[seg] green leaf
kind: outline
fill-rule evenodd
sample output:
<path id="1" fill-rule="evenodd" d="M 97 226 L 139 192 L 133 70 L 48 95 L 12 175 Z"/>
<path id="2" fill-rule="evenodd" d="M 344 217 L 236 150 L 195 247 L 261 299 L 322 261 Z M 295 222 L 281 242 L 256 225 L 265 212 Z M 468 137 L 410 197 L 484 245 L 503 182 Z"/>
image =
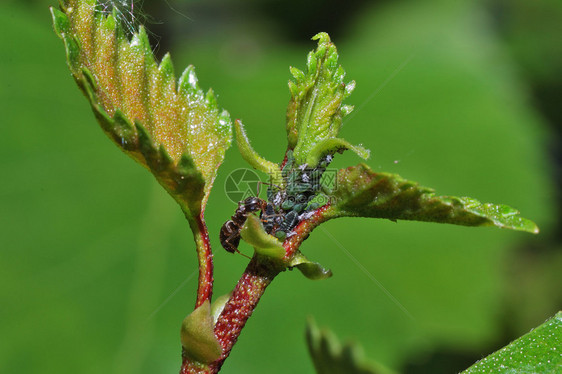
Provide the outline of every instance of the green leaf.
<path id="1" fill-rule="evenodd" d="M 394 174 L 373 172 L 369 167 L 363 164 L 338 171 L 337 180 L 337 187 L 333 192 L 331 197 L 334 202 L 330 215 L 334 217 L 346 216 L 412 220 L 472 226 L 493 226 L 534 233 L 538 233 L 538 227 L 531 221 L 520 217 L 517 210 L 505 205 L 485 204 L 471 198 L 465 197 L 436 196 L 431 189 L 419 186 L 417 183 L 405 180 L 399 176 Z"/>
<path id="2" fill-rule="evenodd" d="M 291 267 L 295 267 L 301 271 L 303 275 L 312 280 L 321 280 L 329 278 L 332 276 L 331 270 L 325 268 L 317 262 L 313 262 L 309 260 L 299 251 L 298 251 L 291 261 L 289 265 Z"/>
<path id="3" fill-rule="evenodd" d="M 562 312 L 558 312 L 555 316 L 525 335 L 521 337 L 505 347 L 481 360 L 461 373 L 466 374 L 489 373 L 560 373 L 562 370 Z"/>
<path id="4" fill-rule="evenodd" d="M 283 178 L 281 178 L 280 167 L 279 165 L 263 158 L 253 149 L 247 136 L 243 125 L 240 120 L 236 120 L 234 124 L 236 140 L 237 145 L 240 152 L 245 161 L 249 163 L 254 168 L 270 175 L 272 182 L 278 186 L 283 186 L 284 184 Z"/>
<path id="5" fill-rule="evenodd" d="M 336 151 L 351 150 L 362 158 L 364 159 L 368 159 L 370 155 L 370 151 L 360 146 L 355 146 L 344 140 L 339 138 L 329 138 L 321 141 L 315 144 L 313 148 L 310 152 L 306 160 L 308 167 L 314 167 L 318 164 L 319 160 L 328 154 L 336 152 Z"/>
<path id="6" fill-rule="evenodd" d="M 176 83 L 171 57 L 167 54 L 159 64 L 155 59 L 145 31 L 142 27 L 128 40 L 120 24 L 113 14 L 105 15 L 96 10 L 96 0 L 66 0 L 61 5 L 61 11 L 51 8 L 55 30 L 65 45 L 68 64 L 74 78 L 90 102 L 95 115 L 105 133 L 127 154 L 150 170 L 171 195 L 178 201 L 188 218 L 198 217 L 204 209 L 219 166 L 223 162 L 225 150 L 230 146 L 232 135 L 230 116 L 227 112 L 219 109 L 212 91 L 205 93 L 199 87 L 193 66 L 188 67 Z"/>
<path id="7" fill-rule="evenodd" d="M 250 214 L 240 232 L 243 240 L 254 247 L 257 253 L 269 257 L 280 259 L 285 255 L 285 250 L 282 244 L 278 240 L 278 239 L 266 233 L 259 218 L 253 214 Z"/>
<path id="8" fill-rule="evenodd" d="M 182 324 L 180 336 L 182 345 L 187 356 L 199 362 L 207 364 L 217 360 L 222 355 L 222 349 L 214 334 L 214 326 L 213 319 L 211 315 L 211 310 L 210 303 L 207 299 L 202 305 L 197 308 L 185 318 Z"/>
<path id="9" fill-rule="evenodd" d="M 326 33 L 320 33 L 312 38 L 318 41 L 318 48 L 308 54 L 306 73 L 291 66 L 290 70 L 295 80 L 289 82 L 291 97 L 287 111 L 287 130 L 289 149 L 293 149 L 296 163 L 300 166 L 310 160 L 309 166 L 314 167 L 320 158 L 326 154 L 342 149 L 351 149 L 364 158 L 370 157 L 367 151 L 361 147 L 354 147 L 342 139 L 336 138 L 342 125 L 342 118 L 351 112 L 352 106 L 342 105 L 343 100 L 350 95 L 355 86 L 355 82 L 344 83 L 345 72 L 342 67 L 338 65 L 338 54 L 335 46 Z M 325 142 L 334 139 L 338 140 L 331 142 Z"/>
<path id="10" fill-rule="evenodd" d="M 363 356 L 363 350 L 359 345 L 352 343 L 347 343 L 343 347 L 331 331 L 325 329 L 320 331 L 312 318 L 309 318 L 306 330 L 306 337 L 308 349 L 314 364 L 317 374 L 389 374 L 393 372 L 377 363 L 367 362 Z"/>

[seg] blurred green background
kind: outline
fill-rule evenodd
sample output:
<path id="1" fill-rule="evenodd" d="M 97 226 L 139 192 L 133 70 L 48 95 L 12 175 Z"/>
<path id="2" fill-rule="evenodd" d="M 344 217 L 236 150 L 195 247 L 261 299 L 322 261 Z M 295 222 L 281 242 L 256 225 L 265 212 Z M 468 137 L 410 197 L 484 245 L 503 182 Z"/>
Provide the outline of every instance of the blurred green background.
<path id="1" fill-rule="evenodd" d="M 549 318 L 562 306 L 562 257 L 560 249 L 560 137 L 562 86 L 562 3 L 556 0 L 422 1 L 321 1 L 149 0 L 135 3 L 135 11 L 143 5 L 157 54 L 171 50 L 178 73 L 188 64 L 196 65 L 201 87 L 215 89 L 221 106 L 243 120 L 255 148 L 267 159 L 280 161 L 286 145 L 284 125 L 289 65 L 304 68 L 306 53 L 316 45 L 308 39 L 320 30 L 329 32 L 337 46 L 349 79 L 357 80 L 357 91 L 347 100 L 357 108 L 345 123 L 341 136 L 373 150 L 369 163 L 374 170 L 393 172 L 436 189 L 439 194 L 463 195 L 516 207 L 542 228 L 539 236 L 487 228 L 480 229 L 430 224 L 342 218 L 325 224 L 302 245 L 303 253 L 333 270 L 334 278 L 313 283 L 296 272 L 284 273 L 270 286 L 223 368 L 224 373 L 313 373 L 303 335 L 308 314 L 342 338 L 362 342 L 367 356 L 403 373 L 457 372 Z M 194 306 L 196 284 L 196 258 L 189 228 L 178 208 L 147 172 L 130 160 L 103 136 L 86 102 L 75 85 L 66 66 L 62 42 L 53 34 L 48 7 L 56 1 L 3 0 L 0 6 L 0 124 L 1 205 L 0 228 L 0 373 L 176 373 L 180 367 L 179 325 Z M 233 145 L 219 173 L 206 215 L 215 249 L 216 281 L 215 296 L 230 292 L 248 260 L 224 252 L 218 241 L 218 231 L 235 209 L 222 190 L 229 171 L 246 166 Z M 338 156 L 334 166 L 343 167 L 359 162 L 353 154 Z M 371 278 L 372 274 L 406 310 L 406 314 Z M 357 267 L 337 242 L 368 270 L 370 276 Z"/>

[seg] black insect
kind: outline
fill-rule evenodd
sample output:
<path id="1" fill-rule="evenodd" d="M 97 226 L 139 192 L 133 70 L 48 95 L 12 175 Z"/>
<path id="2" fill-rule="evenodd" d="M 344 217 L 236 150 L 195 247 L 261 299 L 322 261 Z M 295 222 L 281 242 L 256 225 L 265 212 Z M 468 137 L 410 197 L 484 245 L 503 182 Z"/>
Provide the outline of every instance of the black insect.
<path id="1" fill-rule="evenodd" d="M 298 222 L 298 214 L 295 210 L 291 211 L 285 215 L 284 219 L 280 225 L 279 230 L 284 232 L 288 232 L 292 230 L 296 225 Z"/>
<path id="2" fill-rule="evenodd" d="M 249 197 L 243 201 L 239 202 L 238 207 L 234 215 L 222 227 L 220 233 L 220 240 L 222 245 L 225 250 L 231 253 L 239 252 L 238 247 L 240 240 L 240 231 L 247 219 L 249 214 L 262 210 L 263 211 L 267 206 L 267 202 L 261 198 L 255 197 Z"/>
<path id="3" fill-rule="evenodd" d="M 260 217 L 264 227 L 265 231 L 269 234 L 271 234 L 277 230 L 280 225 L 283 221 L 283 218 L 281 214 L 276 213 L 275 209 L 273 204 L 269 203 L 268 202 L 264 210 L 263 209 Z"/>

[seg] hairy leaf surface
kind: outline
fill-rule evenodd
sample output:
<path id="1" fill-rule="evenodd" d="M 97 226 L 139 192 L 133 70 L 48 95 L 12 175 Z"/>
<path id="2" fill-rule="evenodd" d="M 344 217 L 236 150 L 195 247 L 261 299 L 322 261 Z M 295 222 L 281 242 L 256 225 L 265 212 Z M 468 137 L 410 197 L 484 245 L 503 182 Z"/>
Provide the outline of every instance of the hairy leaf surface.
<path id="1" fill-rule="evenodd" d="M 562 312 L 558 312 L 554 317 L 548 320 L 538 327 L 503 348 L 481 360 L 462 373 L 464 374 L 497 373 L 558 373 L 562 371 Z"/>
<path id="2" fill-rule="evenodd" d="M 318 41 L 318 46 L 316 50 L 310 52 L 307 58 L 306 73 L 292 66 L 290 70 L 295 80 L 289 82 L 291 97 L 287 111 L 287 130 L 289 149 L 293 149 L 296 162 L 300 165 L 308 162 L 310 167 L 314 167 L 320 158 L 327 154 L 346 149 L 351 149 L 363 158 L 369 158 L 369 151 L 359 146 L 352 146 L 342 139 L 338 139 L 337 136 L 342 125 L 342 118 L 353 110 L 352 106 L 342 105 L 343 100 L 351 94 L 355 86 L 355 82 L 344 83 L 345 71 L 338 63 L 338 56 L 337 49 L 326 33 L 320 33 L 312 38 Z"/>
<path id="3" fill-rule="evenodd" d="M 333 203 L 333 210 L 331 214 L 335 217 L 348 216 L 361 217 L 384 218 L 392 220 L 411 220 L 452 224 L 468 226 L 494 226 L 534 233 L 538 233 L 538 227 L 531 221 L 520 217 L 518 211 L 508 206 L 483 203 L 468 197 L 436 196 L 433 190 L 422 186 L 415 182 L 408 181 L 397 175 L 386 173 L 376 173 L 363 163 L 359 165 L 338 171 L 337 180 L 337 186 L 332 195 Z"/>
<path id="4" fill-rule="evenodd" d="M 141 27 L 129 41 L 114 14 L 106 15 L 96 10 L 97 2 L 93 0 L 66 0 L 61 5 L 61 11 L 51 8 L 55 30 L 65 44 L 68 64 L 74 78 L 89 100 L 93 110 L 103 130 L 121 149 L 152 172 L 158 180 L 179 203 L 190 217 L 198 216 L 204 208 L 218 168 L 231 141 L 232 133 L 229 113 L 219 110 L 213 91 L 203 92 L 199 87 L 193 66 L 188 67 L 177 82 L 170 56 L 166 55 L 159 64 L 155 61 L 145 30 Z"/>

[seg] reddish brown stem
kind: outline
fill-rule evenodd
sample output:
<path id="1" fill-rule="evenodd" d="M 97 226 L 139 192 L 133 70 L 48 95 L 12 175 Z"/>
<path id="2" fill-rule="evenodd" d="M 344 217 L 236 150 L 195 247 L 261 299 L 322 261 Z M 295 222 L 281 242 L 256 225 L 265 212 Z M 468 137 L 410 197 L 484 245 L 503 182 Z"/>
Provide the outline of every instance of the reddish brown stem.
<path id="1" fill-rule="evenodd" d="M 194 373 L 217 373 L 223 364 L 225 359 L 229 356 L 230 352 L 247 320 L 252 314 L 266 288 L 278 273 L 285 268 L 279 263 L 274 263 L 270 259 L 256 255 L 251 260 L 224 308 L 215 326 L 215 335 L 221 345 L 223 352 L 221 358 L 213 363 L 207 368 L 184 358 L 182 365 L 181 374 Z"/>
<path id="2" fill-rule="evenodd" d="M 231 297 L 225 306 L 215 326 L 215 335 L 219 341 L 223 350 L 223 353 L 220 359 L 211 365 L 212 372 L 215 373 L 219 371 L 225 360 L 228 357 L 233 346 L 236 342 L 242 329 L 253 312 L 266 288 L 280 272 L 284 270 L 284 266 L 278 263 L 272 262 L 270 259 L 255 255 L 251 260 L 233 292 Z"/>
<path id="3" fill-rule="evenodd" d="M 193 224 L 196 225 L 195 236 L 197 251 L 199 270 L 199 274 L 197 296 L 195 308 L 197 308 L 203 304 L 207 300 L 211 301 L 213 285 L 213 255 L 211 249 L 208 232 L 202 213 Z"/>
<path id="4" fill-rule="evenodd" d="M 203 213 L 196 220 L 192 220 L 186 215 L 194 233 L 198 260 L 199 272 L 197 295 L 195 309 L 202 305 L 207 300 L 211 302 L 214 278 L 213 275 L 213 256 L 209 239 L 208 230 L 206 226 Z M 211 373 L 206 365 L 190 361 L 186 356 L 182 348 L 182 359 L 181 374 L 194 373 Z"/>
<path id="5" fill-rule="evenodd" d="M 330 218 L 329 210 L 330 206 L 326 205 L 318 210 L 308 219 L 302 221 L 295 229 L 295 234 L 284 242 L 286 254 L 282 261 L 276 260 L 266 257 L 255 255 L 250 262 L 225 306 L 215 326 L 215 334 L 223 350 L 221 358 L 208 366 L 189 361 L 184 355 L 180 374 L 214 374 L 218 372 L 231 351 L 248 319 L 252 314 L 266 288 L 279 273 L 285 270 L 288 264 L 302 243 L 316 226 Z"/>

